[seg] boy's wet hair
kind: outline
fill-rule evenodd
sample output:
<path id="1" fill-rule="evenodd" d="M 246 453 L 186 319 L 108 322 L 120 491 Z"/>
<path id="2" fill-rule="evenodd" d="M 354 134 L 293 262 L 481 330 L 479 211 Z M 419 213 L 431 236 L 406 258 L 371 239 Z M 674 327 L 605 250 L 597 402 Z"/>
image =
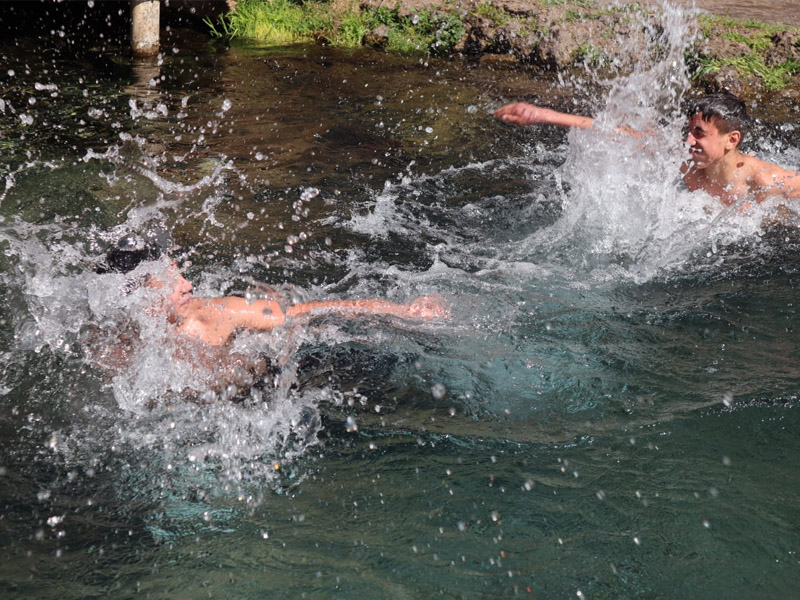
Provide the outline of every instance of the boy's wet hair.
<path id="1" fill-rule="evenodd" d="M 729 133 L 733 131 L 739 131 L 741 135 L 740 145 L 749 128 L 749 119 L 745 104 L 737 97 L 729 93 L 722 92 L 706 96 L 692 105 L 688 113 L 689 118 L 701 112 L 703 121 L 713 121 L 721 133 Z"/>
<path id="2" fill-rule="evenodd" d="M 133 270 L 142 262 L 160 259 L 166 252 L 166 247 L 157 236 L 151 235 L 142 236 L 132 233 L 124 236 L 107 252 L 104 262 L 97 269 L 97 273 L 127 273 Z"/>

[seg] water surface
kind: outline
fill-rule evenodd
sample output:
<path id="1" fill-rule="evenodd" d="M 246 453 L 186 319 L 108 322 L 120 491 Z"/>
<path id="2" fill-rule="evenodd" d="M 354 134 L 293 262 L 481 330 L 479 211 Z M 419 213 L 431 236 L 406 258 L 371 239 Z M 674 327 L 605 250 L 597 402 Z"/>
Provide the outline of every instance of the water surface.
<path id="1" fill-rule="evenodd" d="M 445 597 L 766 598 L 790 597 L 798 584 L 797 435 L 797 218 L 774 202 L 749 211 L 725 210 L 711 198 L 684 192 L 676 183 L 686 86 L 680 67 L 688 23 L 675 11 L 665 23 L 661 59 L 602 87 L 588 73 L 574 80 L 534 79 L 524 71 L 311 46 L 271 49 L 243 43 L 231 47 L 183 34 L 169 40 L 159 64 L 133 63 L 102 53 L 77 56 L 57 49 L 5 43 L 2 222 L 2 441 L 2 590 L 14 598 L 155 597 Z M 275 335 L 241 335 L 232 348 L 246 359 L 270 358 L 274 368 L 258 385 L 235 390 L 236 402 L 204 395 L 229 380 L 184 358 L 191 348 L 145 310 L 154 299 L 146 293 L 121 294 L 124 277 L 94 272 L 106 248 L 124 232 L 169 232 L 177 259 L 200 293 L 215 295 L 278 288 L 291 298 L 378 296 L 398 301 L 437 292 L 452 306 L 448 323 L 322 320 Z M 512 128 L 492 120 L 490 110 L 520 96 L 600 116 L 598 131 L 568 133 L 543 127 Z M 797 168 L 800 142 L 792 122 L 774 122 L 757 106 L 757 135 L 749 147 L 760 156 Z M 94 351 L 119 323 L 133 323 L 143 337 L 127 365 L 106 371 Z M 645 142 L 615 140 L 606 132 L 622 119 L 629 124 L 660 122 L 665 126 Z"/>

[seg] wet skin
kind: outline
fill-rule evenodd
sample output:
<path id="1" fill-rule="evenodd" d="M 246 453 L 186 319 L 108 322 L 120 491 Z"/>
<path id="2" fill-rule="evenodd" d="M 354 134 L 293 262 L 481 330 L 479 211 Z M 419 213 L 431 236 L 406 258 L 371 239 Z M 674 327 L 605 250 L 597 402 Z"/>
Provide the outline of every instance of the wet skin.
<path id="1" fill-rule="evenodd" d="M 407 304 L 400 304 L 378 299 L 313 301 L 291 305 L 284 310 L 277 301 L 266 299 L 261 299 L 250 302 L 243 298 L 233 296 L 213 298 L 191 296 L 192 284 L 184 278 L 175 265 L 170 265 L 166 273 L 167 281 L 151 278 L 147 286 L 160 289 L 168 285 L 171 290 L 164 298 L 164 307 L 171 321 L 180 332 L 212 346 L 225 345 L 237 331 L 247 329 L 259 331 L 270 331 L 287 323 L 310 318 L 317 314 L 334 314 L 348 318 L 355 318 L 371 315 L 383 315 L 418 320 L 449 319 L 449 310 L 441 296 L 422 296 Z"/>
<path id="2" fill-rule="evenodd" d="M 686 143 L 689 147 L 690 157 L 681 169 L 685 182 L 691 191 L 703 190 L 728 205 L 749 197 L 760 203 L 773 195 L 793 199 L 800 198 L 800 172 L 789 170 L 740 152 L 738 148 L 742 136 L 738 130 L 724 131 L 714 119 L 704 119 L 702 113 L 697 113 L 690 118 Z M 517 125 L 527 125 L 543 123 L 569 128 L 574 127 L 586 129 L 592 126 L 594 119 L 560 112 L 520 102 L 504 105 L 493 113 L 495 117 L 505 122 Z M 620 129 L 622 133 L 639 137 L 644 134 L 632 130 Z"/>

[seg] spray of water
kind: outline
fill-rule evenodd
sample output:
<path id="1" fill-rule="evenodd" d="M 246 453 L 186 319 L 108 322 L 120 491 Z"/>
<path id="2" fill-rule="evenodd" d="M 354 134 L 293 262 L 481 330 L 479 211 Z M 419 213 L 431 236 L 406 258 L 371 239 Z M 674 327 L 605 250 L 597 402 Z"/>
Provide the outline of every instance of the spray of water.
<path id="1" fill-rule="evenodd" d="M 563 202 L 563 214 L 554 225 L 533 235 L 519 246 L 516 256 L 558 256 L 572 267 L 578 266 L 594 273 L 593 278 L 628 277 L 640 282 L 683 264 L 694 254 L 735 242 L 760 231 L 762 220 L 773 207 L 767 206 L 742 210 L 747 201 L 728 208 L 704 193 L 689 193 L 681 183 L 680 166 L 686 155 L 683 135 L 686 119 L 683 109 L 685 96 L 691 86 L 683 56 L 695 37 L 693 13 L 664 3 L 657 22 L 644 22 L 648 45 L 644 48 L 630 48 L 630 53 L 641 57 L 630 72 L 611 79 L 604 105 L 590 130 L 574 130 L 569 132 L 569 153 L 564 165 L 554 174 Z"/>

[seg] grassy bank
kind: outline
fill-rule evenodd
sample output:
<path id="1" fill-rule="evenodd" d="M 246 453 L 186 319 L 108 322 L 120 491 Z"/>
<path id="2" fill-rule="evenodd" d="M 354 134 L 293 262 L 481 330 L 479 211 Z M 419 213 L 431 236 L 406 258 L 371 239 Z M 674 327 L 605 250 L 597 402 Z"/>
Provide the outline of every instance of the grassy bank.
<path id="1" fill-rule="evenodd" d="M 458 9 L 448 0 L 434 3 L 424 0 L 373 2 L 369 0 L 240 0 L 235 10 L 207 23 L 213 36 L 248 38 L 275 45 L 319 41 L 341 47 L 373 46 L 404 54 L 448 55 L 456 53 L 513 56 L 521 62 L 556 70 L 590 62 L 602 63 L 614 59 L 613 40 L 634 21 L 646 18 L 648 12 L 636 3 L 606 8 L 593 0 L 532 0 L 510 12 L 490 1 L 471 4 L 470 12 Z M 797 84 L 800 77 L 800 28 L 789 28 L 753 21 L 743 21 L 703 14 L 698 21 L 699 40 L 688 52 L 688 61 L 696 80 L 708 80 L 720 73 L 729 74 L 769 91 L 781 90 Z M 566 47 L 573 39 L 575 48 Z"/>
<path id="2" fill-rule="evenodd" d="M 697 54 L 696 74 L 698 78 L 719 72 L 726 68 L 733 68 L 741 76 L 758 78 L 767 91 L 779 90 L 792 85 L 792 78 L 800 73 L 800 44 L 798 40 L 800 29 L 767 24 L 759 21 L 744 21 L 710 15 L 700 16 L 699 23 L 702 39 L 706 41 L 716 40 L 716 47 L 705 53 L 701 51 Z"/>
<path id="3" fill-rule="evenodd" d="M 237 4 L 236 11 L 222 15 L 217 22 L 207 21 L 212 35 L 250 38 L 270 44 L 278 45 L 321 40 L 334 46 L 355 47 L 363 45 L 373 37 L 372 44 L 384 47 L 390 51 L 402 53 L 448 54 L 465 33 L 463 18 L 454 10 L 444 11 L 427 8 L 413 14 L 403 14 L 398 7 L 381 6 L 361 8 L 357 1 L 301 2 L 290 0 L 244 0 Z"/>

